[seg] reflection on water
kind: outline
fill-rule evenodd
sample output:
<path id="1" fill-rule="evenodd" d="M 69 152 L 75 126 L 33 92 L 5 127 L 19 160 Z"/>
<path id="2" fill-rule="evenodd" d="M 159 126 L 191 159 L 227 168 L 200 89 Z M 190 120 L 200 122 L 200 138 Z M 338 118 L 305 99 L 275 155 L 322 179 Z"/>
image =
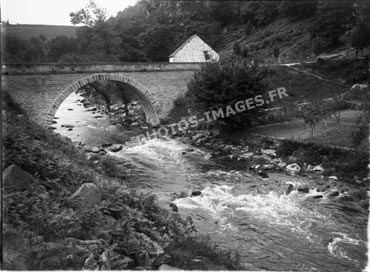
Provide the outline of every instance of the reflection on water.
<path id="1" fill-rule="evenodd" d="M 160 204 L 167 208 L 174 194 L 184 192 L 188 195 L 194 190 L 200 190 L 201 194 L 197 196 L 181 198 L 174 201 L 182 215 L 191 216 L 199 232 L 210 235 L 222 247 L 238 251 L 246 269 L 258 270 L 263 269 L 272 270 L 325 271 L 360 271 L 366 264 L 366 234 L 367 212 L 350 213 L 345 211 L 344 207 L 347 203 L 335 202 L 326 195 L 319 199 L 311 199 L 317 192 L 311 190 L 307 195 L 294 190 L 288 196 L 275 193 L 276 184 L 289 183 L 295 186 L 309 182 L 315 184 L 318 180 L 287 176 L 279 173 L 271 174 L 267 180 L 252 175 L 243 169 L 233 170 L 219 161 L 213 161 L 207 151 L 195 148 L 174 140 L 151 140 L 140 146 L 127 144 L 120 152 L 107 154 L 119 161 L 130 179 L 139 189 L 156 194 Z M 95 119 L 90 112 L 86 112 L 83 107 L 75 105 L 76 96 L 58 111 L 57 131 L 77 141 L 98 143 L 115 141 L 115 135 L 127 135 L 128 132 L 120 128 L 109 129 L 109 117 Z M 74 131 L 68 131 L 60 125 L 67 122 L 75 125 Z M 74 111 L 67 111 L 70 107 Z"/>
<path id="2" fill-rule="evenodd" d="M 130 140 L 130 137 L 140 134 L 142 130 L 137 127 L 132 127 L 128 129 L 118 125 L 112 125 L 108 115 L 86 109 L 82 104 L 77 102 L 78 100 L 83 98 L 80 94 L 73 93 L 66 98 L 57 111 L 55 117 L 53 127 L 55 127 L 57 132 L 75 141 L 81 141 L 88 145 L 99 145 L 109 143 L 124 143 Z"/>

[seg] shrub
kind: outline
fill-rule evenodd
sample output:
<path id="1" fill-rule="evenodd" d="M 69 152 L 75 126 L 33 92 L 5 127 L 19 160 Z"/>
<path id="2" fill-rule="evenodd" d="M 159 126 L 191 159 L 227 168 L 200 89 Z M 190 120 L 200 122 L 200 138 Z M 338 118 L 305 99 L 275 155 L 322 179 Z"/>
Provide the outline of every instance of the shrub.
<path id="1" fill-rule="evenodd" d="M 170 244 L 166 249 L 170 256 L 170 264 L 183 269 L 189 270 L 197 269 L 197 265 L 191 261 L 200 256 L 203 256 L 202 260 L 202 264 L 205 266 L 200 269 L 205 270 L 211 269 L 212 270 L 222 270 L 215 267 L 206 266 L 211 259 L 214 264 L 224 266 L 230 270 L 234 270 L 238 269 L 238 255 L 232 256 L 232 252 L 228 252 L 225 256 L 225 252 L 220 251 L 215 244 L 211 242 L 209 236 L 202 236 L 204 237 L 192 238 L 188 238 L 177 240 Z"/>
<path id="2" fill-rule="evenodd" d="M 228 106 L 235 109 L 235 103 L 239 101 L 244 101 L 247 99 L 253 99 L 258 95 L 264 96 L 267 88 L 263 80 L 266 73 L 259 68 L 248 65 L 243 62 L 235 62 L 229 64 L 209 63 L 203 66 L 201 70 L 194 75 L 188 85 L 188 91 L 187 95 L 191 101 L 195 111 L 197 111 L 202 114 L 207 111 L 224 111 Z M 233 114 L 223 114 L 225 118 L 216 120 L 215 122 L 219 128 L 226 129 L 242 129 L 250 125 L 257 120 L 257 117 L 263 114 L 262 107 L 256 106 L 252 109 Z"/>

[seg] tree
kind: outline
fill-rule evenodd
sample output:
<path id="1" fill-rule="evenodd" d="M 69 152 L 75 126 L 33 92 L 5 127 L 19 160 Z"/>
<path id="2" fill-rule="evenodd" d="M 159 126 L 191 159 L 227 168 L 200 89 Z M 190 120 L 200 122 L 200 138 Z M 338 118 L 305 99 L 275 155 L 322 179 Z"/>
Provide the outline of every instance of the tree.
<path id="1" fill-rule="evenodd" d="M 48 56 L 51 61 L 59 61 L 62 56 L 66 54 L 70 54 L 76 50 L 76 41 L 74 38 L 70 38 L 64 35 L 60 35 L 62 36 L 56 36 L 58 37 L 52 39 L 50 43 L 50 49 L 49 54 Z"/>
<path id="2" fill-rule="evenodd" d="M 233 50 L 235 55 L 240 55 L 241 53 L 241 46 L 239 41 L 236 41 L 233 46 Z"/>
<path id="3" fill-rule="evenodd" d="M 232 1 L 212 1 L 210 2 L 210 6 L 208 9 L 211 16 L 214 20 L 220 22 L 221 26 L 223 27 L 227 25 L 235 19 L 234 17 L 235 13 L 234 4 Z"/>
<path id="4" fill-rule="evenodd" d="M 340 124 L 341 115 L 341 111 L 342 111 L 346 104 L 345 100 L 342 95 L 336 95 L 327 103 L 329 103 L 328 108 L 329 106 L 329 112 L 330 112 L 332 116 L 334 116 L 336 120 L 338 125 Z"/>
<path id="5" fill-rule="evenodd" d="M 370 46 L 370 34 L 369 36 L 370 30 L 370 22 L 366 21 L 361 21 L 354 29 L 352 33 L 351 41 L 351 45 L 356 48 L 356 57 L 358 53 L 358 52 L 369 46 Z"/>
<path id="6" fill-rule="evenodd" d="M 357 100 L 361 101 L 361 107 L 360 105 L 361 114 L 358 120 L 357 119 L 357 124 L 366 124 L 368 127 L 370 123 L 370 88 L 368 87 L 364 88 L 361 88 L 361 89 L 357 95 Z"/>
<path id="7" fill-rule="evenodd" d="M 314 101 L 307 102 L 298 106 L 297 117 L 303 120 L 305 124 L 309 126 L 311 131 L 311 137 L 315 136 L 314 135 L 314 129 L 319 122 L 323 121 L 330 116 L 330 112 L 323 102 L 318 100 L 312 100 Z"/>
<path id="8" fill-rule="evenodd" d="M 175 48 L 176 45 L 174 39 L 175 26 L 153 25 L 152 27 L 148 28 L 146 32 L 142 33 L 139 38 L 145 45 L 144 50 L 148 59 L 152 61 L 168 61 L 168 57 L 172 52 Z"/>
<path id="9" fill-rule="evenodd" d="M 107 18 L 105 9 L 102 9 L 97 6 L 94 1 L 90 0 L 90 1 L 86 6 L 86 7 L 75 12 L 71 12 L 70 15 L 71 19 L 71 23 L 74 25 L 84 24 L 85 26 L 92 27 L 98 24 L 99 23 L 105 22 Z"/>
<path id="10" fill-rule="evenodd" d="M 298 21 L 307 18 L 311 17 L 316 13 L 317 9 L 317 2 L 316 0 L 314 1 L 282 1 L 279 7 L 279 14 L 280 14 L 292 21 Z"/>
<path id="11" fill-rule="evenodd" d="M 236 103 L 248 99 L 254 99 L 256 96 L 265 94 L 267 88 L 264 82 L 265 71 L 258 67 L 253 67 L 241 61 L 227 64 L 213 63 L 208 63 L 203 66 L 201 70 L 194 74 L 188 85 L 188 91 L 187 96 L 191 102 L 192 106 L 196 112 L 203 114 L 210 111 L 217 111 L 221 110 L 227 112 L 228 107 L 235 108 Z M 254 106 L 253 108 L 229 115 L 225 114 L 225 118 L 219 119 L 215 121 L 216 126 L 222 130 L 229 129 L 242 129 L 256 122 L 260 116 L 264 113 L 262 104 L 261 107 Z"/>
<path id="12" fill-rule="evenodd" d="M 246 22 L 248 23 L 248 22 L 253 26 L 259 27 L 263 27 L 267 25 L 273 21 L 278 15 L 278 4 L 280 3 L 273 1 L 250 1 L 252 2 L 247 2 L 242 12 Z"/>
<path id="13" fill-rule="evenodd" d="M 276 63 L 280 62 L 279 59 L 280 54 L 280 50 L 278 46 L 274 46 L 272 50 L 273 55 L 275 59 Z"/>
<path id="14" fill-rule="evenodd" d="M 335 47 L 340 44 L 340 38 L 345 32 L 353 27 L 355 21 L 354 12 L 354 4 L 353 0 L 338 0 L 336 1 L 321 1 L 318 3 L 317 16 L 313 24 L 310 28 L 309 31 L 313 40 L 317 41 L 319 46 L 316 46 L 316 54 Z"/>

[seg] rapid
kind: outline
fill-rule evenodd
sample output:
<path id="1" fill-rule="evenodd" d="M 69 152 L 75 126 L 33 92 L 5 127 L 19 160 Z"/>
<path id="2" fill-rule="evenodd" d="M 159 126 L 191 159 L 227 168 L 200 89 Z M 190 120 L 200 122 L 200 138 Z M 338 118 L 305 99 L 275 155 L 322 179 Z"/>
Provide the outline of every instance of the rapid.
<path id="1" fill-rule="evenodd" d="M 98 118 L 76 103 L 77 95 L 67 98 L 56 114 L 55 131 L 76 141 L 84 142 L 90 145 L 97 145 L 107 142 L 123 144 L 123 149 L 117 152 L 109 152 L 105 155 L 114 158 L 124 170 L 129 181 L 139 190 L 155 194 L 161 206 L 170 210 L 169 203 L 175 203 L 179 213 L 185 217 L 190 215 L 199 233 L 209 236 L 223 248 L 237 252 L 240 256 L 240 261 L 245 270 L 275 270 L 322 271 L 362 271 L 366 265 L 368 212 L 348 210 L 345 202 L 335 201 L 325 193 L 322 198 L 311 198 L 318 193 L 314 188 L 305 195 L 295 189 L 288 195 L 282 194 L 276 190 L 278 184 L 292 184 L 296 189 L 299 185 L 320 183 L 319 178 L 315 179 L 278 173 L 269 173 L 269 178 L 262 178 L 251 173 L 246 169 L 234 166 L 232 162 L 214 158 L 209 150 L 194 147 L 175 139 L 154 139 L 140 145 L 126 140 L 136 132 L 126 131 L 110 125 L 108 115 Z M 61 125 L 66 123 L 74 125 L 72 131 Z"/>

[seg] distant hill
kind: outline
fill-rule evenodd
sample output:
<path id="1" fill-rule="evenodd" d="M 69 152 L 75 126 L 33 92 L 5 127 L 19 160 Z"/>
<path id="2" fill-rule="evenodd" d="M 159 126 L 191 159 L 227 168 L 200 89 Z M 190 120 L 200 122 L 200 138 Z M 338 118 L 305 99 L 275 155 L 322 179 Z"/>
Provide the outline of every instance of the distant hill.
<path id="1" fill-rule="evenodd" d="M 40 35 L 43 35 L 49 40 L 58 36 L 63 35 L 70 37 L 76 37 L 76 31 L 78 27 L 72 26 L 48 25 L 31 25 L 23 24 L 13 25 L 9 25 L 1 24 L 1 34 L 2 36 L 10 34 L 18 38 L 23 40 L 27 40 L 32 37 L 36 37 Z"/>

